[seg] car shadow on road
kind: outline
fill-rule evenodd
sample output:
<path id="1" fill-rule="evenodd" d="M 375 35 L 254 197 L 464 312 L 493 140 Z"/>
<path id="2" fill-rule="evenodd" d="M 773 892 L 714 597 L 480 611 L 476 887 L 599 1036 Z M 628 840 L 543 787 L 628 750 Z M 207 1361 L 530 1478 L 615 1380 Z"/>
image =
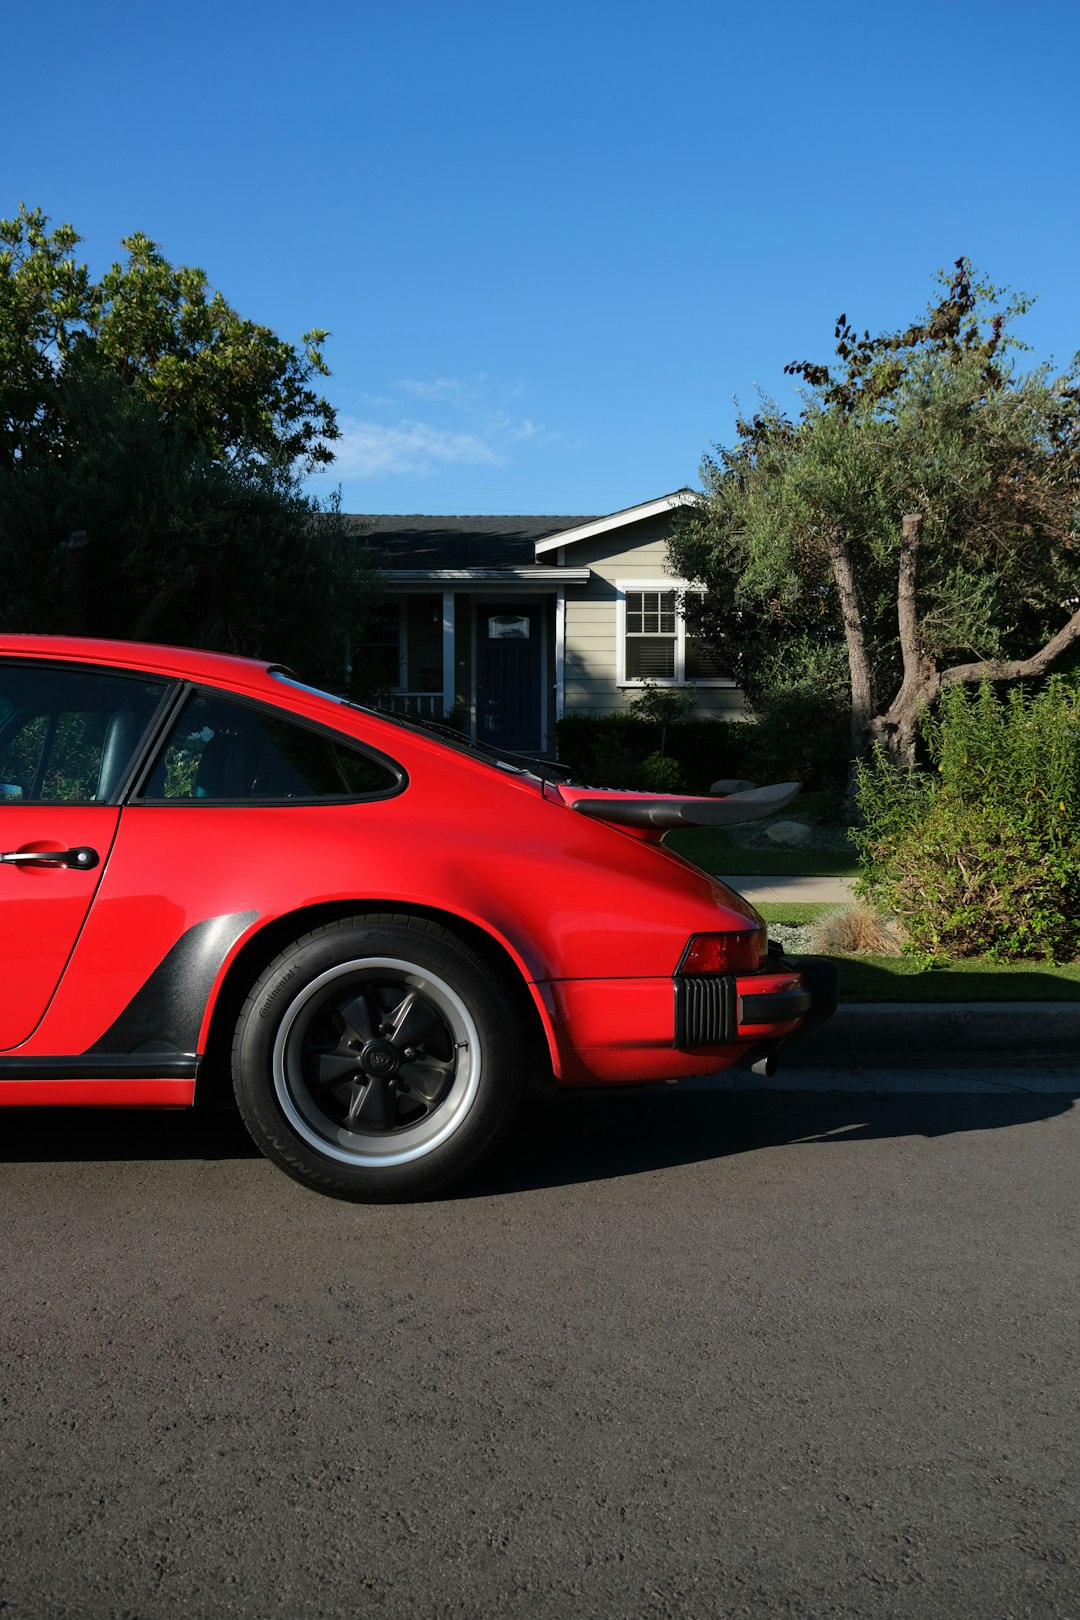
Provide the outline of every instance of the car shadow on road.
<path id="1" fill-rule="evenodd" d="M 42 1163 L 258 1159 L 260 1155 L 237 1114 L 231 1111 L 71 1108 L 8 1108 L 0 1121 L 0 1163 Z"/>
<path id="2" fill-rule="evenodd" d="M 835 1092 L 716 1092 L 650 1088 L 631 1092 L 570 1094 L 534 1102 L 497 1159 L 466 1189 L 471 1196 L 485 1196 L 634 1175 L 796 1143 L 820 1143 L 824 1152 L 854 1141 L 907 1136 L 936 1137 L 954 1133 L 1015 1127 L 1065 1114 L 1077 1104 L 1075 1095 L 1059 1093 L 861 1095 Z"/>
<path id="3" fill-rule="evenodd" d="M 869 1095 L 832 1092 L 714 1092 L 663 1087 L 620 1092 L 588 1092 L 533 1099 L 493 1162 L 451 1196 L 486 1197 L 641 1174 L 792 1143 L 820 1143 L 824 1151 L 852 1141 L 904 1136 L 931 1137 L 1020 1126 L 1068 1113 L 1078 1101 L 1071 1093 Z M 259 1159 L 260 1155 L 236 1114 L 225 1112 L 78 1109 L 14 1109 L 6 1111 L 0 1136 L 0 1164 Z"/>

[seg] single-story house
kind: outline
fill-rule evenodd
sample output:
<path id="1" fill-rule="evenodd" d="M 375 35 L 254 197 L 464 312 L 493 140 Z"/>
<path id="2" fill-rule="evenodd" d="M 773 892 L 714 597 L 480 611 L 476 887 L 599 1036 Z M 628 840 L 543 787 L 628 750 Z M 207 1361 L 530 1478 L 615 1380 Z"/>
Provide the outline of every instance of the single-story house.
<path id="1" fill-rule="evenodd" d="M 686 489 L 604 516 L 376 516 L 353 519 L 381 570 L 386 603 L 367 648 L 382 679 L 386 707 L 438 720 L 453 712 L 471 736 L 511 749 L 554 753 L 556 721 L 571 713 L 611 713 L 625 708 L 645 681 L 698 687 L 698 715 L 725 718 L 741 713 L 741 696 L 733 681 L 722 676 L 706 646 L 687 634 L 678 603 L 683 583 L 666 571 L 666 542 L 675 509 L 694 497 Z"/>

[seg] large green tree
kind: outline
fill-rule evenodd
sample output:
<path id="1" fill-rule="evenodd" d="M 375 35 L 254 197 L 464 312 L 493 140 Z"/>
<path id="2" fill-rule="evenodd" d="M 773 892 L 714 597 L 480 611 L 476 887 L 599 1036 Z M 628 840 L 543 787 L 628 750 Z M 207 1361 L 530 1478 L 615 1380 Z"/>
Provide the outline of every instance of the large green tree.
<path id="1" fill-rule="evenodd" d="M 0 226 L 0 621 L 4 627 L 154 637 L 287 658 L 313 679 L 341 681 L 349 668 L 349 645 L 370 600 L 372 578 L 362 546 L 300 489 L 300 474 L 332 459 L 335 413 L 313 384 L 327 373 L 321 332 L 307 333 L 299 349 L 235 312 L 198 269 L 171 266 L 147 237 L 126 240 L 127 258 L 95 282 L 76 256 L 79 238 L 69 224 L 52 230 L 41 212 L 25 210 Z"/>
<path id="2" fill-rule="evenodd" d="M 44 212 L 22 207 L 15 218 L 0 221 L 0 465 L 11 465 L 22 455 L 63 437 L 64 419 L 59 387 L 71 363 L 109 370 L 152 403 L 163 421 L 183 420 L 213 457 L 285 466 L 331 462 L 330 443 L 339 436 L 332 406 L 317 391 L 317 380 L 329 374 L 323 351 L 325 330 L 305 332 L 299 348 L 279 338 L 270 328 L 240 316 L 197 267 L 172 266 L 149 238 L 138 232 L 121 242 L 127 254 L 96 282 L 75 254 L 81 240 L 69 223 L 51 230 Z"/>
<path id="3" fill-rule="evenodd" d="M 785 369 L 804 382 L 802 410 L 793 419 L 770 403 L 738 421 L 736 442 L 705 459 L 703 495 L 671 542 L 671 567 L 712 592 L 702 629 L 724 653 L 752 698 L 801 681 L 836 694 L 841 670 L 853 758 L 865 754 L 875 738 L 898 764 L 912 760 L 920 713 L 947 685 L 1041 675 L 1080 639 L 1080 401 L 1076 363 L 1061 377 L 1044 367 L 1022 368 L 1011 324 L 1030 304 L 979 281 L 961 259 L 924 318 L 901 332 L 860 335 L 842 314 L 836 324 L 834 363 L 794 362 Z"/>

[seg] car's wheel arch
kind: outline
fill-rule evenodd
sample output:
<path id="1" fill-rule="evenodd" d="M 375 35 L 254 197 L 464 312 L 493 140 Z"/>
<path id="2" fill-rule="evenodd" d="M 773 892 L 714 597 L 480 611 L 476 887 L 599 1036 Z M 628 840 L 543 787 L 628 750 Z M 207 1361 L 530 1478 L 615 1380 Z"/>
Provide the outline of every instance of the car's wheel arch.
<path id="1" fill-rule="evenodd" d="M 426 919 L 445 929 L 482 955 L 515 999 L 525 1030 L 532 1030 L 532 1082 L 539 1087 L 550 1084 L 559 1069 L 559 1055 L 550 1013 L 519 953 L 508 942 L 469 919 L 438 908 L 379 901 L 354 900 L 303 907 L 268 920 L 250 930 L 224 964 L 207 1006 L 199 1043 L 201 1058 L 194 1102 L 199 1106 L 233 1106 L 230 1060 L 233 1035 L 246 997 L 259 976 L 282 950 L 312 930 L 339 921 Z"/>

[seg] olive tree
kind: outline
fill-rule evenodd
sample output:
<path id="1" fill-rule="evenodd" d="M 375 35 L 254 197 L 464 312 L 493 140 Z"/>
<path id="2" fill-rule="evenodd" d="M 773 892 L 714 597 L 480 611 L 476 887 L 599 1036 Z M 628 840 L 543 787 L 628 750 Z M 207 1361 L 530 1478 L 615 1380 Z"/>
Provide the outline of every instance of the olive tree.
<path id="1" fill-rule="evenodd" d="M 703 463 L 704 493 L 670 544 L 673 571 L 710 589 L 700 629 L 714 642 L 751 695 L 809 679 L 834 694 L 842 670 L 852 758 L 866 756 L 875 740 L 898 764 L 911 762 L 920 713 L 947 685 L 1034 677 L 1050 669 L 1080 638 L 1080 401 L 1076 362 L 1060 376 L 1043 366 L 1023 369 L 1012 325 L 1030 305 L 979 280 L 962 258 L 924 318 L 900 332 L 860 335 L 842 314 L 836 322 L 834 363 L 794 362 L 785 369 L 803 381 L 802 408 L 794 418 L 766 401 L 752 417 L 740 417 L 734 446 L 717 448 Z"/>

